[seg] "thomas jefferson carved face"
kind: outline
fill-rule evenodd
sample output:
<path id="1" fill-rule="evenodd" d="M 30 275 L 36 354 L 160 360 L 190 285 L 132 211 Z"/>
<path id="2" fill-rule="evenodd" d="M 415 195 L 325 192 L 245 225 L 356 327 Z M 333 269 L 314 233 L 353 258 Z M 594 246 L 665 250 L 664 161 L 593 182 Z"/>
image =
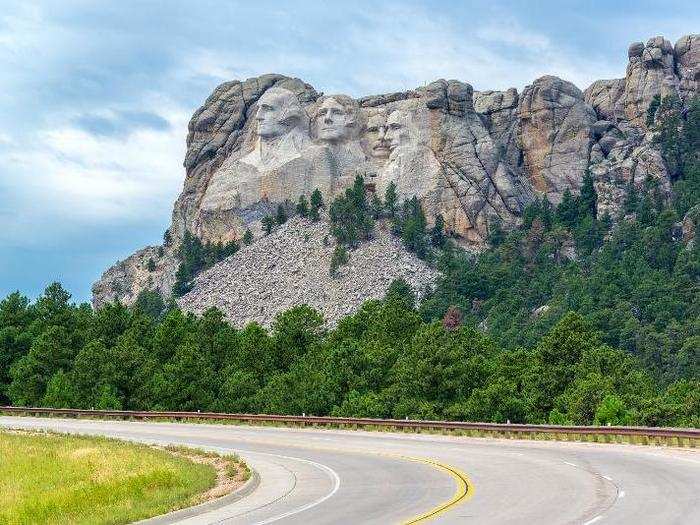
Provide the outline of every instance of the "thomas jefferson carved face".
<path id="1" fill-rule="evenodd" d="M 372 157 L 379 158 L 387 158 L 389 155 L 389 147 L 386 138 L 387 127 L 386 122 L 386 115 L 382 113 L 377 113 L 369 118 L 367 124 L 367 135 L 369 136 L 370 154 Z"/>
<path id="2" fill-rule="evenodd" d="M 295 94 L 290 91 L 282 88 L 270 88 L 262 95 L 258 101 L 258 108 L 255 118 L 257 122 L 257 132 L 260 137 L 267 138 L 274 138 L 285 134 L 292 129 L 301 125 L 304 112 Z"/>
<path id="3" fill-rule="evenodd" d="M 345 107 L 333 97 L 327 97 L 322 103 L 317 113 L 317 128 L 318 138 L 323 141 L 336 142 L 348 138 L 350 134 L 351 128 L 355 125 L 352 116 L 346 107 Z"/>
<path id="4" fill-rule="evenodd" d="M 386 124 L 387 128 L 386 137 L 391 152 L 398 148 L 407 146 L 411 143 L 410 122 L 410 118 L 407 112 L 399 110 L 394 110 L 389 116 Z"/>

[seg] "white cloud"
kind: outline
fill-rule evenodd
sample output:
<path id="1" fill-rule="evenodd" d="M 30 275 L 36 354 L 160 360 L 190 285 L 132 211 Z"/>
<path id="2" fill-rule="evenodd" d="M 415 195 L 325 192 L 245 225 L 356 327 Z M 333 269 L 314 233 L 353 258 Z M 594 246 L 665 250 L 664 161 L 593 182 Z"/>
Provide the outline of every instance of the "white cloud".
<path id="1" fill-rule="evenodd" d="M 368 57 L 380 67 L 359 69 L 354 76 L 362 89 L 371 90 L 381 89 L 386 90 L 410 89 L 439 78 L 454 78 L 471 83 L 477 89 L 505 89 L 512 87 L 522 88 L 543 74 L 553 74 L 574 83 L 583 89 L 596 79 L 624 75 L 623 67 L 616 67 L 618 57 L 611 57 L 611 62 L 603 65 L 592 57 L 586 58 L 554 45 L 546 35 L 524 28 L 513 17 L 495 21 L 485 21 L 466 27 L 456 26 L 450 18 L 418 9 L 404 7 L 393 9 L 378 9 L 362 24 L 356 24 L 351 27 L 348 44 L 359 56 Z M 348 64 L 351 71 L 355 64 Z"/>
<path id="2" fill-rule="evenodd" d="M 537 52 L 547 51 L 551 49 L 551 40 L 545 35 L 530 31 L 524 28 L 515 20 L 511 18 L 507 18 L 498 21 L 498 24 L 492 21 L 484 25 L 479 25 L 476 32 L 476 36 L 482 41 L 495 43 L 506 44 L 521 49 Z"/>
<path id="3" fill-rule="evenodd" d="M 181 189 L 184 173 L 182 162 L 185 151 L 185 140 L 189 113 L 170 108 L 157 113 L 169 122 L 170 127 L 166 132 L 140 128 L 123 138 L 95 136 L 75 127 L 67 126 L 39 131 L 31 147 L 12 148 L 0 156 L 8 176 L 4 185 L 13 196 L 10 210 L 1 216 L 3 235 L 9 243 L 37 244 L 58 225 L 111 223 L 162 218 Z"/>

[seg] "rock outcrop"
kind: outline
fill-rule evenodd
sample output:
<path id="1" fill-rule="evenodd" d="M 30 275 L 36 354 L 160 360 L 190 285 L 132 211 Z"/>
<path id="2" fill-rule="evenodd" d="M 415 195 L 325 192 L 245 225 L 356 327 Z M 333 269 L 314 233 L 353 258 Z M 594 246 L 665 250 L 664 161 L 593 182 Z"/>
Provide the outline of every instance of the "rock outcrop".
<path id="1" fill-rule="evenodd" d="M 598 213 L 620 219 L 627 192 L 653 178 L 662 193 L 670 191 L 670 176 L 646 123 L 649 106 L 657 96 L 677 95 L 685 104 L 700 88 L 700 34 L 681 37 L 674 46 L 662 36 L 629 46 L 626 78 L 597 81 L 583 91 L 560 77 L 542 76 L 519 93 L 516 89 L 474 92 L 470 84 L 456 80 L 439 80 L 417 89 L 354 99 L 344 95 L 324 95 L 302 80 L 274 74 L 220 84 L 189 122 L 183 190 L 174 205 L 168 245 L 144 249 L 109 269 L 93 287 L 95 307 L 115 299 L 131 304 L 143 289 L 155 289 L 169 297 L 178 265 L 176 250 L 186 230 L 208 243 L 238 240 L 248 228 L 260 238 L 261 219 L 283 203 L 291 203 L 319 188 L 327 203 L 351 184 L 357 175 L 363 176 L 368 190 L 382 197 L 390 182 L 397 185 L 400 200 L 418 196 L 430 223 L 440 214 L 455 240 L 465 247 L 482 250 L 495 223 L 507 229 L 519 225 L 524 208 L 537 196 L 545 196 L 556 205 L 567 190 L 577 193 L 586 172 L 592 174 L 598 194 Z M 198 289 L 182 305 L 198 310 L 205 302 Z M 262 315 L 244 309 L 256 320 Z M 247 253 L 257 253 L 258 248 L 246 248 Z"/>
<path id="2" fill-rule="evenodd" d="M 590 153 L 594 138 L 593 125 L 598 119 L 592 107 L 586 103 L 582 92 L 571 83 L 552 76 L 546 76 L 538 79 L 524 90 L 518 106 L 518 116 L 520 121 L 519 136 L 529 181 L 538 192 L 545 195 L 553 204 L 557 204 L 566 189 L 578 190 L 590 160 Z"/>
<path id="3" fill-rule="evenodd" d="M 677 87 L 677 78 L 675 74 L 674 52 L 673 47 L 669 41 L 659 36 L 648 40 L 645 46 L 642 42 L 637 42 L 630 45 L 628 52 L 629 63 L 627 67 L 623 97 L 623 107 L 627 121 L 634 126 L 642 128 L 646 127 L 646 116 L 647 110 L 654 96 L 660 95 L 665 88 L 669 93 Z"/>
<path id="4" fill-rule="evenodd" d="M 269 235 L 265 236 L 197 276 L 193 290 L 177 301 L 183 309 L 200 314 L 210 307 L 215 306 L 224 312 L 231 323 L 239 327 L 253 320 L 268 327 L 277 314 L 297 305 L 307 304 L 322 313 L 327 323 L 332 326 L 339 320 L 353 311 L 365 300 L 382 298 L 394 279 L 403 278 L 420 294 L 435 283 L 438 273 L 424 262 L 406 251 L 398 240 L 392 237 L 383 224 L 378 226 L 375 238 L 350 252 L 349 263 L 339 268 L 336 277 L 329 274 L 330 261 L 334 250 L 334 240 L 328 242 L 329 234 L 327 222 L 314 223 L 296 216 Z"/>
<path id="5" fill-rule="evenodd" d="M 136 252 L 124 260 L 118 262 L 104 273 L 101 279 L 93 285 L 93 307 L 98 308 L 108 303 L 118 300 L 125 304 L 129 305 L 135 302 L 140 292 L 146 290 L 158 291 L 163 297 L 170 297 L 176 279 L 175 275 L 178 267 L 178 262 L 172 249 L 168 250 L 162 247 L 149 246 Z"/>

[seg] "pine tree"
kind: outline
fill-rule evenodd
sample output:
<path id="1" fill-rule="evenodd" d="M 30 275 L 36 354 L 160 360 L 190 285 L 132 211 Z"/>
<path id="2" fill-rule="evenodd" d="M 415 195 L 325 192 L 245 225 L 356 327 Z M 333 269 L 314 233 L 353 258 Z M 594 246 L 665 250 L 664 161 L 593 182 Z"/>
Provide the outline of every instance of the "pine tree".
<path id="1" fill-rule="evenodd" d="M 301 195 L 296 206 L 296 210 L 297 214 L 304 218 L 308 217 L 309 213 L 309 205 L 305 195 Z"/>
<path id="2" fill-rule="evenodd" d="M 274 227 L 275 223 L 275 221 L 273 217 L 269 215 L 264 216 L 261 221 L 264 232 L 265 231 L 266 235 L 269 235 L 272 231 Z"/>
<path id="3" fill-rule="evenodd" d="M 371 201 L 370 206 L 372 217 L 376 220 L 380 219 L 383 215 L 384 205 L 379 197 L 373 192 Z"/>
<path id="4" fill-rule="evenodd" d="M 384 204 L 388 217 L 392 218 L 395 216 L 396 210 L 397 198 L 396 185 L 392 180 L 389 184 L 386 190 L 384 200 Z"/>
<path id="5" fill-rule="evenodd" d="M 497 247 L 501 245 L 504 241 L 506 236 L 504 231 L 500 220 L 496 220 L 488 224 L 488 240 L 489 244 L 493 247 Z"/>
<path id="6" fill-rule="evenodd" d="M 572 195 L 571 191 L 567 188 L 564 192 L 561 201 L 556 209 L 556 218 L 558 222 L 569 228 L 575 227 L 579 220 L 579 212 L 580 206 L 576 199 Z"/>
<path id="7" fill-rule="evenodd" d="M 344 246 L 340 244 L 338 244 L 335 249 L 332 256 L 330 266 L 330 275 L 336 275 L 339 267 L 344 265 L 348 262 L 349 258 L 348 252 Z"/>
<path id="8" fill-rule="evenodd" d="M 147 268 L 149 272 L 152 272 L 156 270 L 156 265 L 154 260 L 152 259 L 154 258 L 149 258 L 147 265 Z"/>
<path id="9" fill-rule="evenodd" d="M 320 216 L 319 211 L 324 206 L 322 195 L 318 188 L 312 192 L 310 200 L 310 211 L 309 213 L 310 217 L 314 222 L 319 220 Z"/>
<path id="10" fill-rule="evenodd" d="M 626 214 L 633 213 L 637 209 L 638 203 L 638 191 L 633 180 L 628 185 L 625 200 L 624 206 L 624 210 Z"/>
<path id="11" fill-rule="evenodd" d="M 594 185 L 593 177 L 588 170 L 584 175 L 578 201 L 579 201 L 579 208 L 582 215 L 589 214 L 595 218 L 597 214 L 597 194 Z"/>
<path id="12" fill-rule="evenodd" d="M 286 222 L 288 218 L 286 210 L 284 206 L 285 205 L 279 204 L 277 210 L 275 220 L 278 225 L 282 225 Z"/>
<path id="13" fill-rule="evenodd" d="M 364 185 L 364 180 L 361 176 L 357 176 L 351 188 L 346 189 L 345 193 L 334 200 L 330 207 L 329 212 L 331 223 L 331 232 L 335 237 L 338 243 L 352 247 L 356 246 L 360 242 L 370 238 L 374 225 L 366 198 L 366 191 Z"/>
<path id="14" fill-rule="evenodd" d="M 429 249 L 426 230 L 427 222 L 419 201 L 415 195 L 412 199 L 404 202 L 400 216 L 395 219 L 395 226 L 394 231 L 399 234 L 406 248 L 422 259 L 426 258 L 429 253 Z"/>
<path id="15" fill-rule="evenodd" d="M 661 103 L 661 99 L 660 95 L 655 95 L 652 99 L 647 111 L 646 118 L 646 124 L 648 128 L 652 127 L 654 125 L 656 117 L 656 113 Z"/>
<path id="16" fill-rule="evenodd" d="M 441 248 L 443 247 L 446 241 L 445 232 L 445 222 L 443 216 L 440 214 L 438 214 L 435 219 L 435 223 L 430 233 L 431 243 L 434 247 Z"/>
<path id="17" fill-rule="evenodd" d="M 162 314 L 165 310 L 165 303 L 160 293 L 152 290 L 142 290 L 139 294 L 132 307 L 133 310 L 136 310 L 145 315 L 153 319 L 159 319 Z"/>
<path id="18" fill-rule="evenodd" d="M 242 240 L 245 245 L 249 245 L 253 243 L 254 238 L 252 233 L 250 229 L 247 229 L 243 236 Z"/>

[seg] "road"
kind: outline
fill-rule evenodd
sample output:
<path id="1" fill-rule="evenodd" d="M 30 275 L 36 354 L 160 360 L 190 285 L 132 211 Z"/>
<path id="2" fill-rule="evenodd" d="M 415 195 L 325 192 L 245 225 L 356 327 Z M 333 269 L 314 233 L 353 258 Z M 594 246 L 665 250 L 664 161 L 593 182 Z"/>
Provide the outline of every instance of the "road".
<path id="1" fill-rule="evenodd" d="M 700 451 L 642 446 L 480 439 L 436 435 L 199 424 L 104 421 L 0 416 L 0 426 L 109 436 L 151 443 L 185 444 L 223 452 L 238 452 L 260 476 L 259 486 L 249 495 L 236 502 L 178 523 L 288 524 L 377 524 L 406 523 L 433 512 L 431 523 L 526 524 L 663 524 L 700 523 Z"/>

